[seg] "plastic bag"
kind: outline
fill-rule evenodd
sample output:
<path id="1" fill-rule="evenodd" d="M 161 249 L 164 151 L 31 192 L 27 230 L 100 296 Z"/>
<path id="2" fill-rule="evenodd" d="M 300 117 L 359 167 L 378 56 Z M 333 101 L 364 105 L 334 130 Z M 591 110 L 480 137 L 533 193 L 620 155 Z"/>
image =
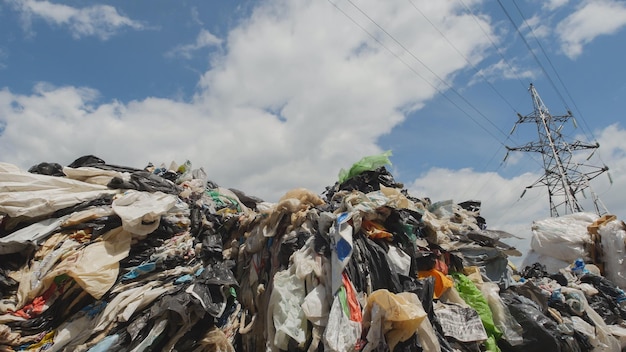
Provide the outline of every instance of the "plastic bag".
<path id="1" fill-rule="evenodd" d="M 343 213 L 338 215 L 334 225 L 330 228 L 329 233 L 331 240 L 331 261 L 332 265 L 331 282 L 332 294 L 335 294 L 342 284 L 342 274 L 351 257 L 353 249 L 353 227 L 348 222 L 350 219 L 350 213 Z"/>
<path id="2" fill-rule="evenodd" d="M 376 328 L 372 325 L 370 329 L 373 333 L 377 333 L 376 329 L 381 329 L 389 346 L 392 351 L 398 342 L 405 341 L 417 332 L 422 322 L 427 316 L 416 294 L 408 292 L 394 294 L 385 289 L 381 289 L 372 293 L 368 298 L 368 302 L 365 310 L 364 321 L 376 322 L 380 321 L 380 326 Z M 370 335 L 368 332 L 368 346 L 377 347 L 377 343 L 371 344 Z M 377 307 L 376 311 L 373 307 Z"/>
<path id="3" fill-rule="evenodd" d="M 487 334 L 478 314 L 476 310 L 470 307 L 454 304 L 445 304 L 440 301 L 434 305 L 434 311 L 439 325 L 443 334 L 462 342 L 484 341 L 488 338 Z"/>
<path id="4" fill-rule="evenodd" d="M 305 315 L 310 322 L 315 325 L 324 326 L 328 325 L 328 316 L 330 309 L 330 305 L 327 299 L 326 288 L 320 284 L 308 293 L 303 302 L 301 307 Z"/>
<path id="5" fill-rule="evenodd" d="M 513 346 L 521 345 L 523 341 L 522 332 L 523 334 L 523 328 L 515 319 L 511 314 L 508 308 L 502 300 L 499 294 L 499 288 L 497 284 L 492 282 L 485 282 L 479 285 L 481 291 L 487 300 L 489 306 L 493 314 L 493 318 L 496 325 L 502 332 L 502 337 L 510 343 Z"/>
<path id="6" fill-rule="evenodd" d="M 619 287 L 626 288 L 626 261 L 623 260 L 626 255 L 626 226 L 623 221 L 614 220 L 599 226 L 598 233 L 600 234 L 603 253 L 604 267 L 605 271 L 604 276 Z"/>
<path id="7" fill-rule="evenodd" d="M 531 242 L 531 248 L 538 253 L 568 262 L 572 262 L 579 258 L 588 259 L 588 254 L 585 248 L 586 244 L 591 242 L 591 238 L 588 232 L 587 227 L 593 223 L 599 216 L 592 213 L 575 213 L 555 218 L 549 218 L 533 222 L 532 229 L 533 234 Z"/>
<path id="8" fill-rule="evenodd" d="M 146 236 L 158 228 L 160 221 L 160 217 L 175 205 L 177 198 L 174 196 L 160 192 L 150 193 L 131 190 L 125 192 L 123 196 L 114 200 L 112 206 L 114 211 L 122 220 L 122 225 L 125 230 L 140 237 Z"/>
<path id="9" fill-rule="evenodd" d="M 597 340 L 594 344 L 593 352 L 619 352 L 621 349 L 619 341 L 609 333 L 610 331 L 600 315 L 593 310 L 588 304 L 583 292 L 574 288 L 566 287 L 562 287 L 561 290 L 564 295 L 569 296 L 576 296 L 578 301 L 582 304 L 581 309 L 585 312 L 587 316 L 595 325 L 595 339 Z"/>
<path id="10" fill-rule="evenodd" d="M 328 323 L 323 337 L 325 345 L 325 351 L 349 351 L 353 350 L 361 334 L 361 323 L 352 321 L 350 319 L 343 311 L 338 295 L 336 295 L 333 301 L 328 318 Z"/>
<path id="11" fill-rule="evenodd" d="M 392 154 L 390 150 L 378 155 L 367 156 L 363 158 L 357 162 L 347 171 L 345 169 L 341 169 L 339 173 L 339 183 L 342 183 L 351 178 L 365 171 L 371 171 L 388 164 L 391 165 L 389 158 Z"/>
<path id="12" fill-rule="evenodd" d="M 305 288 L 304 281 L 297 278 L 297 276 L 289 270 L 284 270 L 275 274 L 274 279 L 274 289 L 271 295 L 268 307 L 268 316 L 271 320 L 276 330 L 273 342 L 275 346 L 283 350 L 287 350 L 290 336 L 299 344 L 306 341 L 307 322 L 304 312 L 301 308 L 305 298 Z"/>
<path id="13" fill-rule="evenodd" d="M 456 272 L 451 274 L 455 280 L 455 286 L 463 299 L 466 303 L 477 311 L 480 317 L 486 331 L 490 338 L 485 343 L 488 351 L 500 351 L 495 341 L 500 338 L 502 334 L 499 328 L 495 325 L 492 312 L 485 298 L 473 282 L 461 273 Z"/>
<path id="14" fill-rule="evenodd" d="M 508 308 L 515 319 L 523 328 L 523 343 L 508 350 L 530 352 L 559 351 L 560 347 L 556 322 L 543 314 L 540 308 L 534 301 L 507 290 L 500 295 L 503 301 Z"/>

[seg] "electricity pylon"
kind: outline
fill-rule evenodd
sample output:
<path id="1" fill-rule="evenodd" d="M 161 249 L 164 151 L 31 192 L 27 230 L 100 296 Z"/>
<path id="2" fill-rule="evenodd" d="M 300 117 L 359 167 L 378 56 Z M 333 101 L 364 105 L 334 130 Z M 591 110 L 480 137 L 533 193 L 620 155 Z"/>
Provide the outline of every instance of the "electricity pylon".
<path id="1" fill-rule="evenodd" d="M 548 189 L 551 217 L 558 217 L 560 208 L 565 211 L 561 215 L 584 211 L 576 196 L 580 194 L 584 195 L 584 189 L 590 189 L 595 211 L 599 216 L 608 212 L 604 205 L 592 190 L 588 181 L 609 170 L 607 166 L 600 167 L 581 164 L 572 160 L 573 152 L 581 150 L 592 150 L 586 160 L 589 160 L 599 146 L 597 142 L 593 144 L 587 144 L 580 141 L 567 142 L 561 132 L 565 122 L 571 121 L 576 128 L 576 122 L 570 110 L 567 115 L 557 116 L 551 115 L 532 84 L 529 89 L 535 110 L 524 117 L 518 113 L 518 119 L 513 128 L 511 134 L 520 123 L 535 123 L 540 140 L 516 147 L 507 147 L 507 156 L 509 151 L 535 152 L 542 154 L 544 173 L 536 182 L 526 188 L 520 198 L 525 194 L 526 190 L 538 185 L 545 185 Z M 588 171 L 583 172 L 581 167 Z"/>

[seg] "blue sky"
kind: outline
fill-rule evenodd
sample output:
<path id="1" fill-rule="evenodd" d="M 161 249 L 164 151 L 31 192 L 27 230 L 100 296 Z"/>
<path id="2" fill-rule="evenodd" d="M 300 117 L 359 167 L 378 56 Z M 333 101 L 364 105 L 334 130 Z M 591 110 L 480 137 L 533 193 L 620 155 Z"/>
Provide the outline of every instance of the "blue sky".
<path id="1" fill-rule="evenodd" d="M 534 126 L 522 126 L 507 140 L 519 112 L 524 116 L 533 110 L 527 86 L 533 82 L 550 111 L 557 115 L 572 110 L 580 127 L 567 132 L 570 137 L 601 142 L 600 153 L 591 162 L 609 165 L 613 184 L 604 175 L 591 183 L 611 213 L 625 218 L 626 154 L 623 103 L 626 99 L 626 3 L 622 1 L 515 0 L 498 2 L 473 0 L 315 1 L 286 0 L 205 2 L 0 0 L 0 160 L 25 168 L 43 161 L 66 164 L 85 154 L 95 154 L 110 163 L 131 166 L 190 161 L 222 185 L 274 200 L 293 187 L 306 187 L 318 192 L 336 181 L 338 171 L 366 155 L 392 150 L 392 173 L 416 195 L 441 200 L 480 199 L 489 225 L 520 233 L 528 232 L 532 220 L 549 216 L 546 189 L 534 189 L 519 200 L 524 187 L 534 182 L 542 172 L 539 155 L 514 154 L 502 165 L 506 146 L 521 145 L 537 138 Z M 539 61 L 535 59 L 515 28 L 517 26 Z"/>

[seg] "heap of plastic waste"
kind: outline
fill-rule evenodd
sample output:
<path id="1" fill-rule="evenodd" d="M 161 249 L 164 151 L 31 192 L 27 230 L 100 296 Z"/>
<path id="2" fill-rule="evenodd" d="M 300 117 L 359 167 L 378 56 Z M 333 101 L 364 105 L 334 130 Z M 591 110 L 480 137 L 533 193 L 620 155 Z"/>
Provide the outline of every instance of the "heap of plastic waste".
<path id="1" fill-rule="evenodd" d="M 500 240 L 509 234 L 487 228 L 478 201 L 434 203 L 411 196 L 385 168 L 388 154 L 365 158 L 340 175 L 339 181 L 320 194 L 304 189 L 289 190 L 277 203 L 268 203 L 235 189 L 222 188 L 209 180 L 203 169 L 192 169 L 190 162 L 180 166 L 135 168 L 112 165 L 92 156 L 82 157 L 66 167 L 42 162 L 25 172 L 10 164 L 0 164 L 0 351 L 470 351 L 619 351 L 626 346 L 624 292 L 583 256 L 550 273 L 540 264 L 529 265 L 518 273 L 509 263 L 508 256 L 520 253 Z M 609 239 L 616 230 L 597 223 L 596 234 Z"/>

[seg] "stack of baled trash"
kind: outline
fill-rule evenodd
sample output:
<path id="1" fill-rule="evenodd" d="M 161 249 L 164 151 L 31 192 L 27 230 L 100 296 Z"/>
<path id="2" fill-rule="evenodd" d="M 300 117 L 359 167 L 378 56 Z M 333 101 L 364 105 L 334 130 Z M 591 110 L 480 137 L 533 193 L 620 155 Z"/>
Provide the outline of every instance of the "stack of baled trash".
<path id="1" fill-rule="evenodd" d="M 109 164 L 94 156 L 81 157 L 67 167 L 45 162 L 25 172 L 12 165 L 0 162 L 0 351 L 514 351 L 619 351 L 626 345 L 624 292 L 583 257 L 549 273 L 538 263 L 517 272 L 506 258 L 520 253 L 500 240 L 510 234 L 487 228 L 485 219 L 480 216 L 480 201 L 436 202 L 412 197 L 385 168 L 389 154 L 366 157 L 341 174 L 338 182 L 319 194 L 303 189 L 290 190 L 276 203 L 267 202 L 235 189 L 223 188 L 210 181 L 203 169 L 192 169 L 191 163 L 139 169 Z M 606 232 L 624 231 L 613 219 L 594 227 L 603 241 L 620 241 Z"/>

